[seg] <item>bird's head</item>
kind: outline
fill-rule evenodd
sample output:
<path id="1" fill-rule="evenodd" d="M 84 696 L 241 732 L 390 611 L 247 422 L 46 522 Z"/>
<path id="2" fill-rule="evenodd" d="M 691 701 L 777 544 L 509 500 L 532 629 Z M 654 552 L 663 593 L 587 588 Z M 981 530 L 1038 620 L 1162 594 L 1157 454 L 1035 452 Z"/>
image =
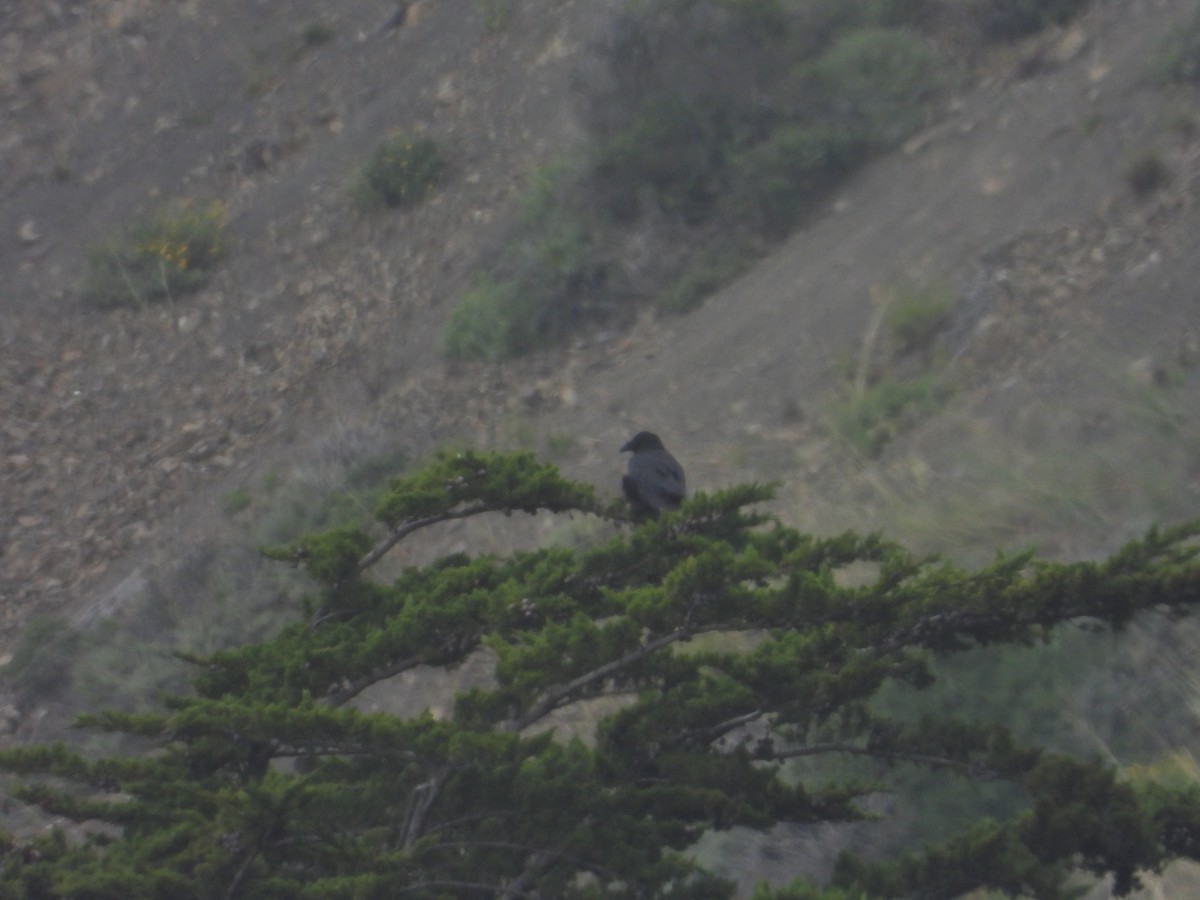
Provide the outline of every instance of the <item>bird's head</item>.
<path id="1" fill-rule="evenodd" d="M 641 431 L 635 435 L 621 447 L 621 452 L 639 452 L 656 449 L 663 450 L 664 446 L 661 440 L 656 434 L 646 431 Z"/>

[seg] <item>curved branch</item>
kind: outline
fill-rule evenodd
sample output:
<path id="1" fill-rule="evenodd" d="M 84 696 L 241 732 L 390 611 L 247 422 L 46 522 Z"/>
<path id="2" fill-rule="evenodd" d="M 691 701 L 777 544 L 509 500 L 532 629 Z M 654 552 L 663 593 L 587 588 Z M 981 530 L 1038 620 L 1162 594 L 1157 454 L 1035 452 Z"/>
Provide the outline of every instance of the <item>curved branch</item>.
<path id="1" fill-rule="evenodd" d="M 410 534 L 422 528 L 446 521 L 456 520 L 491 511 L 501 511 L 503 507 L 480 501 L 476 501 L 460 508 L 440 513 L 420 519 L 404 521 L 392 528 L 386 537 L 358 561 L 357 568 L 360 573 L 373 565 L 393 547 Z"/>
<path id="2" fill-rule="evenodd" d="M 427 782 L 414 789 L 411 803 L 404 827 L 401 845 L 405 850 L 410 850 L 423 831 L 425 820 L 430 809 L 448 780 L 452 772 L 451 766 L 443 766 L 434 773 Z"/>
<path id="3" fill-rule="evenodd" d="M 340 745 L 336 743 L 326 743 L 304 747 L 289 743 L 276 745 L 272 749 L 272 758 L 307 759 L 331 756 L 354 757 L 375 757 L 382 756 L 406 760 L 416 760 L 421 758 L 415 751 L 398 749 L 384 751 L 374 747 L 366 747 L 359 744 Z"/>
<path id="4" fill-rule="evenodd" d="M 503 900 L 512 900 L 516 898 L 525 896 L 531 885 L 554 864 L 557 858 L 556 854 L 550 851 L 539 850 L 532 853 L 528 859 L 522 873 L 496 895 Z"/>
<path id="5" fill-rule="evenodd" d="M 760 708 L 726 720 L 706 728 L 700 728 L 692 729 L 682 733 L 680 737 L 680 743 L 695 742 L 710 744 L 739 728 L 748 725 L 762 717 L 766 711 Z"/>
<path id="6" fill-rule="evenodd" d="M 995 779 L 1001 777 L 1001 772 L 969 761 L 927 754 L 888 750 L 873 749 L 849 743 L 834 742 L 826 744 L 809 745 L 781 751 L 770 750 L 757 754 L 758 758 L 766 760 L 782 760 L 828 753 L 841 753 L 868 757 L 891 762 L 908 762 L 932 767 L 953 769 L 987 780 Z"/>
<path id="7" fill-rule="evenodd" d="M 331 706 L 338 707 L 347 703 L 368 687 L 380 681 L 389 679 L 421 664 L 427 654 L 419 654 L 380 668 L 362 677 L 345 684 L 343 688 L 329 693 L 324 700 Z"/>
<path id="8" fill-rule="evenodd" d="M 503 730 L 519 732 L 551 712 L 560 705 L 563 700 L 585 686 L 603 680 L 619 670 L 635 663 L 668 645 L 696 634 L 693 628 L 683 628 L 665 634 L 615 660 L 609 662 L 547 692 L 522 715 L 507 725 Z"/>
<path id="9" fill-rule="evenodd" d="M 258 858 L 260 851 L 260 847 L 256 845 L 251 851 L 247 852 L 236 872 L 231 882 L 224 895 L 224 900 L 234 900 L 238 895 L 241 889 L 242 884 L 248 873 L 253 862 Z"/>

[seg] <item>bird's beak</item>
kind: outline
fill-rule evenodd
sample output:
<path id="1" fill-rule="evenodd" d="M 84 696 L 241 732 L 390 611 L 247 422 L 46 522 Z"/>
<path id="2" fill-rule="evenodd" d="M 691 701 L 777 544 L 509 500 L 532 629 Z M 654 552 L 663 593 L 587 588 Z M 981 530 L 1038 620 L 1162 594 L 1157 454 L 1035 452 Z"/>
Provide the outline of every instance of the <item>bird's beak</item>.
<path id="1" fill-rule="evenodd" d="M 627 452 L 631 451 L 631 441 L 628 441 L 621 447 L 619 452 Z"/>

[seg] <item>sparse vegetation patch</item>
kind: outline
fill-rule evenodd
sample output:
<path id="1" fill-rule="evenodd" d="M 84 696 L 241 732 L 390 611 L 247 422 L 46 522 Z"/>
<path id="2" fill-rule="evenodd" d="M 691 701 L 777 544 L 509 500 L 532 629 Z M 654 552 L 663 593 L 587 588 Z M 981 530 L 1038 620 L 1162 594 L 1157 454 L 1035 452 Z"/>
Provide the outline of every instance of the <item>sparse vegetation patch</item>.
<path id="1" fill-rule="evenodd" d="M 330 25 L 324 22 L 317 21 L 309 24 L 302 31 L 301 38 L 304 46 L 311 48 L 320 46 L 330 41 L 334 35 L 334 30 Z"/>
<path id="2" fill-rule="evenodd" d="M 226 248 L 226 219 L 224 205 L 217 201 L 201 204 L 188 199 L 135 222 L 120 241 L 90 248 L 82 293 L 86 302 L 100 308 L 139 305 L 162 299 L 170 300 L 181 294 L 198 289 L 207 282 Z"/>
<path id="3" fill-rule="evenodd" d="M 223 498 L 222 505 L 225 512 L 229 515 L 234 515 L 245 510 L 251 506 L 253 499 L 249 491 L 244 488 L 236 488 L 226 493 Z"/>
<path id="4" fill-rule="evenodd" d="M 444 174 L 445 162 L 440 145 L 429 137 L 415 137 L 400 131 L 393 131 L 377 146 L 361 171 L 353 189 L 354 200 L 362 207 L 380 206 L 395 207 L 411 206 L 421 201 Z"/>
<path id="5" fill-rule="evenodd" d="M 590 139 L 577 159 L 538 176 L 527 204 L 540 214 L 523 216 L 485 267 L 491 284 L 514 284 L 521 315 L 532 312 L 532 323 L 501 329 L 515 341 L 462 339 L 470 315 L 514 307 L 482 301 L 474 289 L 451 321 L 444 347 L 456 355 L 472 355 L 471 345 L 493 359 L 544 346 L 591 321 L 628 320 L 637 304 L 648 301 L 669 312 L 685 312 L 815 211 L 822 199 L 872 154 L 895 145 L 928 121 L 949 65 L 921 29 L 931 20 L 921 4 L 778 3 L 766 0 L 709 3 L 681 0 L 633 5 L 622 14 L 585 79 L 585 117 Z"/>
<path id="6" fill-rule="evenodd" d="M 911 378 L 884 377 L 861 394 L 852 395 L 837 408 L 834 418 L 839 431 L 850 443 L 866 456 L 875 457 L 896 437 L 945 403 L 952 392 L 933 375 L 927 374 Z"/>
<path id="7" fill-rule="evenodd" d="M 1131 189 L 1139 196 L 1147 195 L 1161 187 L 1170 179 L 1170 169 L 1157 150 L 1146 150 L 1134 156 L 1127 164 L 1125 170 L 1125 178 Z"/>
<path id="8" fill-rule="evenodd" d="M 894 298 L 887 308 L 885 314 L 886 323 L 901 355 L 920 354 L 928 359 L 938 335 L 949 325 L 956 297 L 952 288 L 944 283 L 921 286 L 904 286 L 898 289 Z"/>
<path id="9" fill-rule="evenodd" d="M 906 281 L 872 290 L 875 309 L 864 333 L 862 348 L 856 365 L 847 372 L 853 379 L 833 411 L 833 427 L 865 456 L 877 457 L 893 439 L 942 406 L 953 393 L 949 384 L 936 369 L 936 338 L 949 326 L 956 295 L 950 287 L 938 283 L 922 284 Z"/>
<path id="10" fill-rule="evenodd" d="M 443 352 L 452 357 L 497 361 L 511 355 L 520 348 L 531 347 L 533 337 L 525 323 L 528 318 L 523 308 L 524 301 L 518 284 L 514 281 L 496 282 L 483 277 L 462 298 L 452 314 L 443 334 L 442 345 Z"/>
<path id="11" fill-rule="evenodd" d="M 476 6 L 486 33 L 491 34 L 499 32 L 506 28 L 512 17 L 514 10 L 514 0 L 475 0 Z"/>
<path id="12" fill-rule="evenodd" d="M 679 278 L 663 296 L 659 303 L 660 308 L 672 313 L 685 313 L 699 306 L 707 296 L 747 268 L 752 259 L 751 251 L 736 247 L 710 249 L 698 255 L 681 274 Z"/>
<path id="13" fill-rule="evenodd" d="M 443 332 L 442 347 L 447 356 L 495 361 L 541 348 L 577 329 L 584 323 L 603 319 L 616 301 L 610 280 L 612 250 L 594 219 L 564 201 L 577 170 L 565 161 L 537 173 L 526 197 L 524 214 L 506 243 L 494 252 L 490 264 L 459 302 Z"/>
<path id="14" fill-rule="evenodd" d="M 1173 30 L 1161 46 L 1158 53 L 1151 63 L 1152 70 L 1162 81 L 1200 83 L 1200 3 L 1189 23 L 1180 28 Z"/>

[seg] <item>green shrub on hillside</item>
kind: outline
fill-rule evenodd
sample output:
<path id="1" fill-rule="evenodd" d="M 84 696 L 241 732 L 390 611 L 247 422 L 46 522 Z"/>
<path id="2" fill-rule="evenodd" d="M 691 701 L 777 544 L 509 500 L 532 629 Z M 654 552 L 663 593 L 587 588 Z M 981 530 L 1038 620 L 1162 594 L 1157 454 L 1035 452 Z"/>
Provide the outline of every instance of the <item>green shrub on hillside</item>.
<path id="1" fill-rule="evenodd" d="M 224 252 L 226 227 L 224 206 L 217 201 L 202 205 L 185 200 L 133 223 L 122 240 L 89 249 L 82 292 L 84 300 L 91 305 L 105 309 L 166 299 L 197 289 L 205 284 Z"/>
<path id="2" fill-rule="evenodd" d="M 489 268 L 462 297 L 443 331 L 442 349 L 448 356 L 496 361 L 543 347 L 577 329 L 582 322 L 604 318 L 597 301 L 604 293 L 609 270 L 587 220 L 567 209 L 562 202 L 559 184 L 572 174 L 562 162 L 537 173 L 526 197 L 523 216 L 506 243 L 497 251 Z"/>
<path id="3" fill-rule="evenodd" d="M 1138 153 L 1127 161 L 1124 171 L 1125 180 L 1137 196 L 1144 196 L 1150 194 L 1164 185 L 1170 180 L 1171 172 L 1161 153 L 1155 149 L 1147 149 Z"/>
<path id="4" fill-rule="evenodd" d="M 376 147 L 360 173 L 353 190 L 354 200 L 362 207 L 379 206 L 398 207 L 414 205 L 422 200 L 444 174 L 445 162 L 439 143 L 429 138 L 414 137 L 399 131 L 394 131 Z"/>
<path id="5" fill-rule="evenodd" d="M 1173 30 L 1160 47 L 1152 63 L 1153 72 L 1164 81 L 1195 83 L 1200 81 L 1200 4 L 1198 4 L 1196 12 L 1191 21 L 1183 27 Z"/>
<path id="6" fill-rule="evenodd" d="M 17 642 L 8 663 L 0 668 L 10 689 L 14 691 L 22 702 L 31 697 L 42 699 L 51 696 L 70 680 L 70 667 L 63 662 L 79 653 L 83 633 L 67 621 L 46 616 L 35 616 L 26 625 Z"/>
<path id="7" fill-rule="evenodd" d="M 706 297 L 747 268 L 753 257 L 749 250 L 735 246 L 720 246 L 707 250 L 698 252 L 677 280 L 659 301 L 659 308 L 671 313 L 686 313 L 699 306 Z"/>
<path id="8" fill-rule="evenodd" d="M 572 330 L 600 320 L 630 320 L 634 303 L 650 301 L 684 310 L 714 287 L 699 258 L 732 246 L 761 250 L 804 221 L 807 214 L 872 154 L 893 147 L 927 122 L 952 66 L 936 49 L 946 46 L 944 18 L 968 22 L 983 39 L 1005 38 L 1067 19 L 1084 5 L 1080 0 L 875 0 L 866 4 L 823 0 L 654 0 L 626 6 L 583 79 L 584 119 L 590 138 L 577 165 L 539 184 L 535 205 L 555 211 L 551 220 L 528 217 L 513 228 L 507 244 L 485 267 L 491 282 L 519 284 L 520 310 L 531 310 L 536 322 L 529 328 L 506 329 L 504 334 L 534 333 L 537 339 L 510 345 L 509 354 L 544 346 Z M 652 265 L 626 261 L 631 244 Z M 495 345 L 451 338 L 446 347 Z M 559 193 L 551 202 L 544 195 L 551 183 Z M 463 328 L 465 312 L 451 326 Z"/>
<path id="9" fill-rule="evenodd" d="M 453 311 L 442 336 L 442 349 L 445 354 L 455 358 L 478 359 L 495 362 L 534 348 L 536 343 L 528 300 L 515 281 L 494 282 L 483 275 L 473 287 L 464 294 Z"/>
<path id="10" fill-rule="evenodd" d="M 953 308 L 957 298 L 952 288 L 944 283 L 922 286 L 904 286 L 899 289 L 887 309 L 885 319 L 896 345 L 896 349 L 901 355 L 918 354 L 929 357 L 938 335 L 950 324 Z"/>
<path id="11" fill-rule="evenodd" d="M 301 39 L 304 47 L 314 48 L 330 42 L 336 34 L 333 27 L 324 21 L 315 21 L 305 26 L 301 33 Z"/>
<path id="12" fill-rule="evenodd" d="M 574 225 L 534 234 L 520 246 L 510 248 L 514 257 L 499 268 L 500 279 L 484 276 L 460 299 L 443 333 L 442 348 L 447 355 L 459 358 L 475 358 L 496 361 L 543 347 L 576 329 L 580 321 L 601 317 L 590 305 L 590 299 L 606 278 L 606 266 L 596 258 L 589 235 Z"/>
<path id="13" fill-rule="evenodd" d="M 815 78 L 810 82 L 820 90 L 822 104 L 828 107 L 827 124 L 872 149 L 892 146 L 909 135 L 923 123 L 941 81 L 943 62 L 920 35 L 906 29 L 862 28 L 845 33 L 815 63 Z"/>
<path id="14" fill-rule="evenodd" d="M 615 220 L 626 221 L 636 216 L 647 200 L 669 212 L 693 223 L 706 218 L 715 199 L 721 192 L 725 167 L 735 132 L 726 111 L 707 101 L 689 102 L 674 93 L 652 99 L 631 126 L 600 146 L 595 156 L 593 176 L 595 188 L 604 200 L 604 210 Z"/>
<path id="15" fill-rule="evenodd" d="M 494 34 L 504 30 L 512 20 L 514 13 L 514 0 L 474 0 L 477 12 L 481 19 L 485 33 Z"/>
<path id="16" fill-rule="evenodd" d="M 950 395 L 950 389 L 933 375 L 926 374 L 911 378 L 883 378 L 859 395 L 848 398 L 835 410 L 834 419 L 839 432 L 863 454 L 870 457 L 877 457 L 893 439 L 946 402 Z"/>
<path id="17" fill-rule="evenodd" d="M 766 139 L 735 157 L 733 168 L 737 187 L 731 201 L 741 218 L 767 234 L 784 234 L 801 221 L 811 208 L 811 204 L 857 165 L 866 152 L 864 143 L 854 135 L 823 125 L 787 125 L 777 129 Z"/>

